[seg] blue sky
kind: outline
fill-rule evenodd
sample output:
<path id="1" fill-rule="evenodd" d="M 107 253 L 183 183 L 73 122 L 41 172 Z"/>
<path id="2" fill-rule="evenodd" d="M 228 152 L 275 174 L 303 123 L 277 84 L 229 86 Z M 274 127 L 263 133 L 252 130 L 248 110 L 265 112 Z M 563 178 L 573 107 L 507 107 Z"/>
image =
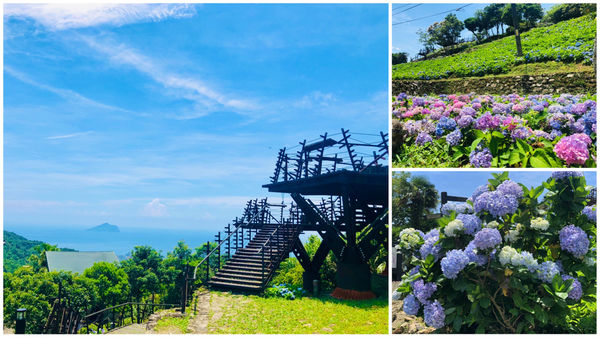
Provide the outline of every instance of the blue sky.
<path id="1" fill-rule="evenodd" d="M 411 171 L 411 176 L 425 176 L 430 182 L 434 184 L 439 193 L 445 191 L 450 195 L 455 196 L 470 197 L 475 189 L 480 185 L 487 184 L 487 180 L 493 177 L 492 173 L 500 173 L 503 171 Z M 517 183 L 521 183 L 529 188 L 536 187 L 540 185 L 551 176 L 552 171 L 509 171 L 509 178 Z M 584 174 L 588 185 L 596 186 L 596 171 L 585 171 Z"/>
<path id="2" fill-rule="evenodd" d="M 420 20 L 394 25 L 392 27 L 392 52 L 409 52 L 409 58 L 415 57 L 421 48 L 422 50 L 422 45 L 419 41 L 419 37 L 417 33 L 419 29 L 426 31 L 429 26 L 436 22 L 442 21 L 448 14 L 453 13 L 462 21 L 473 16 L 476 11 L 484 8 L 489 4 L 483 3 L 473 3 L 457 11 L 453 10 L 466 5 L 466 3 L 458 4 L 442 3 L 444 4 L 422 3 L 415 7 L 412 7 L 418 4 L 392 4 L 392 23 L 399 23 L 425 17 L 429 17 Z M 462 38 L 470 38 L 473 34 L 465 29 L 462 33 Z M 547 10 L 556 4 L 542 4 L 542 9 Z M 434 16 L 431 15 L 448 11 L 452 11 Z"/>
<path id="3" fill-rule="evenodd" d="M 388 45 L 387 4 L 375 5 L 87 5 L 32 4 L 4 6 L 4 218 L 7 225 L 53 225 L 86 227 L 108 222 L 125 227 L 220 229 L 226 222 L 239 215 L 247 199 L 268 195 L 261 187 L 272 173 L 278 149 L 327 132 L 337 132 L 343 127 L 356 132 L 387 132 Z M 279 201 L 282 195 L 270 195 Z"/>

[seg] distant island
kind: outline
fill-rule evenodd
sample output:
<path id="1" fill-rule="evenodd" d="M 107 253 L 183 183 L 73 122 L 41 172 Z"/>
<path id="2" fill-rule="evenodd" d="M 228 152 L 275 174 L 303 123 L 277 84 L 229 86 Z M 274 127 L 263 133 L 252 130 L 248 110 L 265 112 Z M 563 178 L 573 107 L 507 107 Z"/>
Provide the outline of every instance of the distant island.
<path id="1" fill-rule="evenodd" d="M 103 224 L 87 229 L 87 231 L 102 232 L 120 232 L 118 226 L 107 223 L 103 223 Z"/>

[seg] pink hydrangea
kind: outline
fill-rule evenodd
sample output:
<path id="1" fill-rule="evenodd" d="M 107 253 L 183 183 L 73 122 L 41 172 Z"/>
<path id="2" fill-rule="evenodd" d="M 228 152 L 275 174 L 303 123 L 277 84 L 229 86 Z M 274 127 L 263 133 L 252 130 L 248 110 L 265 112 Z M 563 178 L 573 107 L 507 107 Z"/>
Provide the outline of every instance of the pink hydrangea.
<path id="1" fill-rule="evenodd" d="M 589 157 L 588 147 L 592 142 L 588 135 L 582 133 L 578 133 L 573 135 L 562 138 L 555 146 L 554 151 L 558 157 L 564 160 L 568 165 L 573 164 L 578 164 L 583 165 Z"/>

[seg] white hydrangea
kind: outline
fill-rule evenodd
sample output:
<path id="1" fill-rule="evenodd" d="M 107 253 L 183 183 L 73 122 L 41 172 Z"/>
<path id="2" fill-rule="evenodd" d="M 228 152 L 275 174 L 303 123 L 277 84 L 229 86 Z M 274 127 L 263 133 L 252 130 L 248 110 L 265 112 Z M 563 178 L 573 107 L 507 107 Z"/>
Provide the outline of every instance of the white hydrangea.
<path id="1" fill-rule="evenodd" d="M 536 271 L 538 267 L 538 263 L 537 261 L 530 252 L 524 251 L 520 254 L 521 260 L 520 258 L 521 265 L 527 267 L 530 272 L 532 272 Z"/>
<path id="2" fill-rule="evenodd" d="M 549 225 L 549 222 L 546 220 L 540 217 L 538 217 L 531 220 L 531 228 L 538 230 L 544 231 L 548 229 Z"/>
<path id="3" fill-rule="evenodd" d="M 458 233 L 464 229 L 464 225 L 462 221 L 455 219 L 447 224 L 445 228 L 444 227 L 444 232 L 447 237 L 455 237 Z"/>
<path id="4" fill-rule="evenodd" d="M 496 221 L 492 221 L 488 223 L 487 223 L 485 227 L 488 228 L 497 228 L 499 225 L 500 224 Z"/>
<path id="5" fill-rule="evenodd" d="M 513 243 L 517 241 L 519 237 L 519 231 L 515 230 L 509 230 L 506 235 L 505 237 L 505 241 Z"/>
<path id="6" fill-rule="evenodd" d="M 588 266 L 594 266 L 596 264 L 596 260 L 592 257 L 586 257 L 584 260 L 584 264 L 586 264 Z"/>
<path id="7" fill-rule="evenodd" d="M 517 251 L 513 248 L 509 246 L 504 246 L 498 255 L 498 258 L 500 262 L 503 266 L 508 264 L 512 262 L 513 258 L 514 257 L 519 255 Z"/>
<path id="8" fill-rule="evenodd" d="M 547 213 L 547 211 L 543 209 L 538 209 L 538 214 L 541 215 L 546 215 Z"/>
<path id="9" fill-rule="evenodd" d="M 422 238 L 421 232 L 413 228 L 406 228 L 401 231 L 399 235 L 400 241 L 399 245 L 401 248 L 412 249 L 418 247 L 420 242 L 421 242 Z"/>

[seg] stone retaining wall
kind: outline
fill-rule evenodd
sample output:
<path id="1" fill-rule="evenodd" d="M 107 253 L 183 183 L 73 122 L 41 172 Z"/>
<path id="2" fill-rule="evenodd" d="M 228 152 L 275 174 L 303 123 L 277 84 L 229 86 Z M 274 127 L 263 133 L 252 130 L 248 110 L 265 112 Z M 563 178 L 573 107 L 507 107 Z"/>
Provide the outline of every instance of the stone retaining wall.
<path id="1" fill-rule="evenodd" d="M 587 93 L 596 93 L 596 76 L 594 72 L 575 72 L 573 73 L 562 73 L 547 75 L 541 75 L 505 76 L 470 78 L 439 80 L 393 80 L 392 87 L 394 96 L 400 93 L 406 93 L 410 95 L 441 94 L 471 93 L 482 94 L 502 95 L 514 93 L 521 94 L 555 94 L 568 93 L 572 94 Z"/>

